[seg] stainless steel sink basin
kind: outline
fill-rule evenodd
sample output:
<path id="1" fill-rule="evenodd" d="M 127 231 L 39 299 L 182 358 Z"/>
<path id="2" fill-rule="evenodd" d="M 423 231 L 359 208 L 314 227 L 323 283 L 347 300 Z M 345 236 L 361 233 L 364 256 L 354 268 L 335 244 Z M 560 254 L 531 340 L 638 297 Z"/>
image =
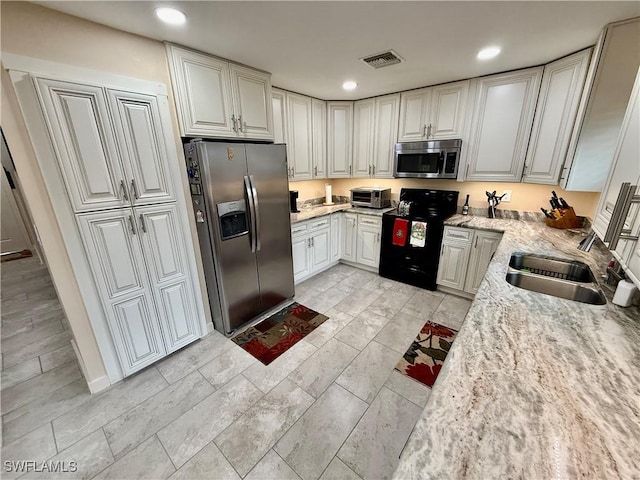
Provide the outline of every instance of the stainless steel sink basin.
<path id="1" fill-rule="evenodd" d="M 595 277 L 589 267 L 581 262 L 539 255 L 514 252 L 511 257 L 506 277 L 506 281 L 514 286 L 536 292 L 585 303 L 596 305 L 606 305 L 606 298 L 597 285 Z"/>

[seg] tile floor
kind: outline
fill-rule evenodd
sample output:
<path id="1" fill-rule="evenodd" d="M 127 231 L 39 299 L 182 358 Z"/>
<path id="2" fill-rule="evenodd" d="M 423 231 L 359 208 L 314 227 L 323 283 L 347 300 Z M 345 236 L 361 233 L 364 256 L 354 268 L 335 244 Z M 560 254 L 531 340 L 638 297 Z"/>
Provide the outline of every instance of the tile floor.
<path id="1" fill-rule="evenodd" d="M 467 300 L 406 285 L 340 264 L 298 286 L 296 300 L 331 317 L 324 324 L 267 367 L 216 332 L 151 367 L 94 396 L 89 395 L 70 344 L 70 333 L 47 272 L 34 258 L 2 264 L 2 478 L 17 478 L 22 474 L 7 471 L 6 460 L 75 461 L 78 469 L 72 473 L 27 473 L 23 478 L 197 479 L 381 479 L 391 477 L 401 451 L 430 394 L 429 389 L 392 370 L 426 319 L 459 329 L 471 302 Z"/>

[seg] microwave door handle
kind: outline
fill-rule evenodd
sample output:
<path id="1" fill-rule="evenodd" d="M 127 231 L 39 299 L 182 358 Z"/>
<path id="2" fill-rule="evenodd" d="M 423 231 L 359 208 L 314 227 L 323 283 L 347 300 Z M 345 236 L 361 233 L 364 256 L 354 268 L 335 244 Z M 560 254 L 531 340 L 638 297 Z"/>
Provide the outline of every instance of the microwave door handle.
<path id="1" fill-rule="evenodd" d="M 257 190 L 254 183 L 254 176 L 250 174 L 249 178 L 253 197 L 254 207 L 254 214 L 255 222 L 254 220 L 255 228 L 255 245 L 256 251 L 261 251 L 261 241 L 260 237 L 261 227 L 261 218 L 259 206 L 259 201 L 258 197 Z"/>
<path id="2" fill-rule="evenodd" d="M 437 173 L 440 175 L 444 173 L 444 162 L 446 154 L 446 152 L 444 151 L 440 151 L 439 156 L 438 162 Z"/>
<path id="3" fill-rule="evenodd" d="M 255 227 L 254 201 L 253 197 L 253 193 L 249 177 L 244 175 L 244 182 L 245 192 L 247 196 L 247 200 L 249 211 L 249 237 L 251 250 L 252 254 L 256 252 L 255 239 L 256 232 Z"/>

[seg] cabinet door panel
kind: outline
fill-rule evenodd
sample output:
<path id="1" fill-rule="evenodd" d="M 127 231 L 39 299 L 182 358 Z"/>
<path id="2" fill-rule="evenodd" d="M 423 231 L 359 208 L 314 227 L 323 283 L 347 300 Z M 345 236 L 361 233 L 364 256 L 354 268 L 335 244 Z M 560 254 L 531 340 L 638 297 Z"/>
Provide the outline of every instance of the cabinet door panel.
<path id="1" fill-rule="evenodd" d="M 343 236 L 343 240 L 341 252 L 341 258 L 349 261 L 356 262 L 357 236 L 357 214 L 344 214 L 343 220 L 344 220 L 342 227 Z"/>
<path id="2" fill-rule="evenodd" d="M 341 242 L 342 234 L 341 236 L 342 224 L 342 214 L 338 213 L 331 215 L 331 240 L 330 244 L 331 248 L 331 263 L 338 262 L 340 258 Z"/>
<path id="3" fill-rule="evenodd" d="M 592 48 L 578 53 L 549 64 L 545 66 L 534 122 L 526 158 L 525 175 L 522 182 L 556 185 L 558 181 L 566 154 L 584 83 Z"/>
<path id="4" fill-rule="evenodd" d="M 541 67 L 508 74 L 502 74 L 478 79 L 478 96 L 473 116 L 470 139 L 470 147 L 466 180 L 477 181 L 496 181 L 519 182 L 521 179 L 528 141 L 531 130 L 542 69 Z"/>
<path id="5" fill-rule="evenodd" d="M 287 143 L 287 134 L 286 111 L 286 92 L 272 88 L 272 105 L 274 121 L 274 143 Z"/>
<path id="6" fill-rule="evenodd" d="M 352 128 L 353 102 L 327 102 L 328 120 L 328 125 L 327 129 L 328 141 L 327 153 L 328 157 L 328 178 L 342 178 L 351 176 L 352 158 Z"/>
<path id="7" fill-rule="evenodd" d="M 295 283 L 298 283 L 309 275 L 310 270 L 309 251 L 309 237 L 305 235 L 304 236 L 294 237 L 292 239 L 292 245 L 293 267 Z"/>
<path id="8" fill-rule="evenodd" d="M 328 266 L 330 262 L 330 250 L 329 246 L 330 242 L 330 231 L 328 228 L 317 232 L 314 232 L 311 238 L 312 242 L 312 259 L 311 272 L 314 273 Z"/>
<path id="9" fill-rule="evenodd" d="M 235 111 L 238 118 L 238 135 L 244 138 L 266 139 L 273 140 L 273 120 L 270 75 L 232 64 L 231 71 L 235 101 Z"/>
<path id="10" fill-rule="evenodd" d="M 374 165 L 373 176 L 380 178 L 393 178 L 393 170 L 394 152 L 397 136 L 400 95 L 396 94 L 376 98 L 376 103 L 374 149 Z"/>
<path id="11" fill-rule="evenodd" d="M 288 152 L 290 156 L 288 160 L 289 165 L 293 166 L 293 180 L 305 180 L 313 178 L 312 151 L 312 105 L 311 98 L 302 95 L 287 93 L 288 131 Z"/>
<path id="12" fill-rule="evenodd" d="M 327 174 L 326 136 L 327 128 L 327 111 L 326 102 L 322 100 L 312 99 L 312 122 L 313 132 L 312 136 L 313 154 L 314 178 L 326 178 Z"/>
<path id="13" fill-rule="evenodd" d="M 166 346 L 168 354 L 192 342 L 196 339 L 200 337 L 196 311 L 194 307 L 195 305 L 191 292 L 192 288 L 189 282 L 185 280 L 168 286 L 160 287 L 158 296 L 161 301 L 161 307 L 165 315 L 166 335 Z"/>
<path id="14" fill-rule="evenodd" d="M 380 229 L 373 227 L 366 227 L 359 224 L 357 232 L 358 239 L 357 248 L 357 263 L 359 263 L 373 267 L 378 267 L 379 263 L 380 245 Z"/>
<path id="15" fill-rule="evenodd" d="M 452 139 L 461 138 L 466 104 L 466 99 L 469 86 L 469 81 L 464 81 L 437 86 L 432 88 L 432 103 L 430 123 L 431 127 L 429 139 Z"/>
<path id="16" fill-rule="evenodd" d="M 442 243 L 441 254 L 437 276 L 437 283 L 441 285 L 460 290 L 464 290 L 466 272 L 470 254 L 471 244 L 467 243 Z"/>
<path id="17" fill-rule="evenodd" d="M 110 90 L 108 94 L 114 117 L 117 135 L 119 139 L 125 164 L 130 171 L 129 182 L 135 181 L 130 192 L 134 204 L 140 204 L 175 200 L 169 168 L 168 152 L 163 131 L 158 107 L 157 98 L 153 96 Z M 174 155 L 173 159 L 177 161 Z"/>
<path id="18" fill-rule="evenodd" d="M 476 231 L 473 246 L 471 253 L 465 281 L 465 291 L 472 294 L 476 294 L 484 276 L 502 237 L 501 233 L 482 231 Z"/>
<path id="19" fill-rule="evenodd" d="M 132 230 L 132 213 L 130 209 L 79 215 L 78 220 L 89 259 L 100 291 L 109 299 L 131 294 L 143 288 L 145 271 L 140 245 Z"/>
<path id="20" fill-rule="evenodd" d="M 172 58 L 172 73 L 175 78 L 174 85 L 176 92 L 176 101 L 180 104 L 178 108 L 181 134 L 187 136 L 236 137 L 231 118 L 233 112 L 232 108 L 229 63 L 211 57 L 173 46 L 168 46 L 169 51 Z"/>
<path id="21" fill-rule="evenodd" d="M 144 208 L 135 208 L 136 218 L 140 226 L 139 231 L 142 239 L 151 277 L 153 283 L 161 283 L 175 280 L 181 278 L 187 274 L 185 244 L 177 217 L 176 205 L 171 204 Z"/>
<path id="22" fill-rule="evenodd" d="M 161 358 L 166 354 L 161 335 L 154 322 L 151 306 L 146 295 L 140 295 L 112 305 L 115 319 L 112 325 L 113 337 L 119 352 L 122 366 L 126 374 L 132 373 L 152 363 Z"/>
<path id="23" fill-rule="evenodd" d="M 373 137 L 375 106 L 375 100 L 373 99 L 359 101 L 354 103 L 354 134 L 353 157 L 353 166 L 352 177 L 368 177 L 372 175 L 373 157 Z"/>
<path id="24" fill-rule="evenodd" d="M 407 92 L 403 92 L 401 96 L 400 115 L 398 137 L 398 142 L 408 142 L 425 140 L 430 106 L 431 94 L 431 90 L 428 88 Z"/>
<path id="25" fill-rule="evenodd" d="M 126 181 L 111 127 L 105 95 L 102 88 L 47 79 L 38 78 L 35 82 L 59 163 L 62 175 L 75 212 L 125 206 L 128 202 L 124 198 L 120 183 Z"/>

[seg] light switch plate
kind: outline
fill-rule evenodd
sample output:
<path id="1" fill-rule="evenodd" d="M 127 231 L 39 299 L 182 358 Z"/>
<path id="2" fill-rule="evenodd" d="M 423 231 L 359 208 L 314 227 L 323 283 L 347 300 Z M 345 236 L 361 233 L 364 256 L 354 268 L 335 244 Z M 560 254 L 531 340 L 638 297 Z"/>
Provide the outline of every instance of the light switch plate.
<path id="1" fill-rule="evenodd" d="M 502 198 L 502 202 L 507 203 L 511 202 L 511 200 L 512 190 L 504 190 L 502 193 L 506 195 Z"/>

